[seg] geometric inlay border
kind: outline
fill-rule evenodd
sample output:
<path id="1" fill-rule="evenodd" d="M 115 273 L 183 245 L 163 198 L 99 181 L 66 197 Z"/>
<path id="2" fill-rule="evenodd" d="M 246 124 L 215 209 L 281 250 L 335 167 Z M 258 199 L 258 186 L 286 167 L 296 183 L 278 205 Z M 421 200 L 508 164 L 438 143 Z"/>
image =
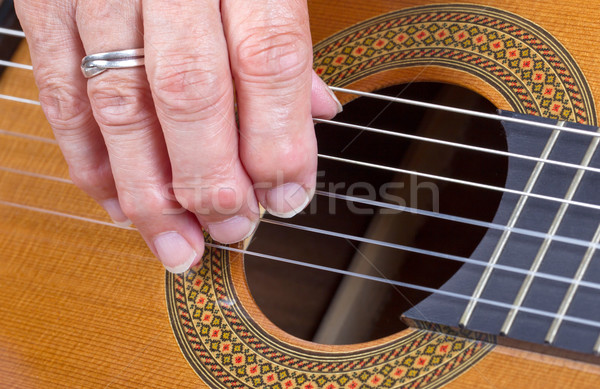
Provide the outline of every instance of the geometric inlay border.
<path id="1" fill-rule="evenodd" d="M 574 59 L 561 44 L 542 28 L 514 14 L 487 7 L 448 4 L 420 7 L 389 13 L 360 24 L 317 44 L 314 51 L 314 69 L 330 85 L 343 86 L 374 73 L 389 69 L 413 66 L 438 66 L 454 68 L 473 74 L 496 88 L 518 112 L 585 124 L 596 125 L 596 110 L 591 91 Z"/>
<path id="2" fill-rule="evenodd" d="M 166 274 L 168 308 L 175 336 L 188 362 L 206 383 L 215 388 L 237 388 L 254 387 L 315 389 L 320 388 L 388 388 L 396 387 L 427 388 L 436 387 L 452 379 L 488 353 L 493 344 L 431 331 L 418 330 L 407 336 L 402 336 L 379 346 L 354 352 L 334 353 L 313 352 L 284 343 L 264 331 L 244 309 L 235 292 L 231 276 L 228 251 L 211 248 L 206 250 L 201 265 L 190 270 L 183 275 Z"/>

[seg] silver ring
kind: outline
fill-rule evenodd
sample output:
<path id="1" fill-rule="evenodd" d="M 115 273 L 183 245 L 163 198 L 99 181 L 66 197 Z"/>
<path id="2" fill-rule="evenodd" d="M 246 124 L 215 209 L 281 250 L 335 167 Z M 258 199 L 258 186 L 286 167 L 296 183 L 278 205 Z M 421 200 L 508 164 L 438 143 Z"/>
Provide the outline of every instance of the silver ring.
<path id="1" fill-rule="evenodd" d="M 128 68 L 142 66 L 144 65 L 144 51 L 143 47 L 138 49 L 132 49 L 94 54 L 86 56 L 82 60 L 81 67 L 83 74 L 86 78 L 90 78 L 100 74 L 108 69 Z"/>

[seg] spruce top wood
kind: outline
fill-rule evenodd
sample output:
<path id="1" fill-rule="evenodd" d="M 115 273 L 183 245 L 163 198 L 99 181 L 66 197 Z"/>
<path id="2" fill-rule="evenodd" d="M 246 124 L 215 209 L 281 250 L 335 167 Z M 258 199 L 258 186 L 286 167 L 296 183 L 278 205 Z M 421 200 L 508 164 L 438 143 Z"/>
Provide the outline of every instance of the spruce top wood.
<path id="1" fill-rule="evenodd" d="M 0 331 L 0 375 L 4 383 L 18 387 L 202 387 L 197 371 L 210 386 L 234 385 L 263 386 L 277 383 L 294 387 L 351 387 L 355 384 L 379 387 L 390 381 L 397 385 L 420 382 L 420 387 L 470 387 L 487 388 L 510 387 L 597 387 L 600 382 L 600 369 L 594 365 L 573 360 L 571 355 L 550 356 L 434 332 L 412 329 L 371 343 L 347 346 L 323 346 L 296 339 L 272 325 L 259 310 L 246 287 L 242 257 L 217 250 L 208 253 L 205 267 L 182 277 L 167 276 L 165 301 L 165 276 L 161 265 L 154 260 L 135 231 L 114 228 L 100 208 L 68 182 L 68 172 L 39 107 L 5 100 L 0 103 L 0 199 L 1 281 L 0 310 L 4 319 Z M 600 36 L 597 22 L 600 6 L 575 1 L 556 7 L 543 2 L 530 3 L 497 1 L 490 5 L 539 25 L 564 46 L 584 76 L 577 85 L 589 85 L 589 94 L 597 101 L 600 86 L 595 49 Z M 456 83 L 479 92 L 502 109 L 515 110 L 514 94 L 500 89 L 481 74 L 442 65 L 387 68 L 352 80 L 349 86 L 369 91 L 417 79 Z M 389 1 L 367 2 L 360 1 L 322 2 L 310 1 L 314 43 L 321 42 L 351 26 L 377 16 L 423 3 Z M 8 68 L 0 82 L 0 93 L 35 100 L 37 96 L 30 71 Z M 438 376 L 427 375 L 437 367 L 431 363 L 432 357 L 461 359 Z M 595 124 L 597 105 L 589 99 L 575 120 Z M 27 51 L 22 45 L 14 60 L 28 64 Z M 326 54 L 319 56 L 320 45 L 316 45 L 315 66 L 318 71 Z M 302 357 L 321 361 L 312 365 L 301 365 Z M 351 366 L 352 358 L 363 358 L 365 365 Z M 257 333 L 235 332 L 243 326 Z M 421 345 L 432 345 L 434 351 L 429 354 Z M 265 349 L 278 353 L 278 363 Z M 169 313 L 174 324 L 175 338 L 170 325 Z M 369 358 L 380 358 L 371 367 Z M 207 354 L 214 343 L 215 354 Z M 186 337 L 198 330 L 198 337 Z"/>

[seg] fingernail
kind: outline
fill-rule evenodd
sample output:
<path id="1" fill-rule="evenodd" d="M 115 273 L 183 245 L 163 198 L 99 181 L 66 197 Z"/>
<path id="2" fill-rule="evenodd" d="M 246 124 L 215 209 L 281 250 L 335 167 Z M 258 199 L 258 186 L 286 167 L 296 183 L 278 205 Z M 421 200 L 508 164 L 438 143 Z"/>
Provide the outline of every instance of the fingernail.
<path id="1" fill-rule="evenodd" d="M 257 225 L 257 222 L 253 222 L 245 216 L 235 216 L 224 221 L 213 223 L 209 223 L 207 227 L 209 233 L 214 240 L 226 244 L 239 242 L 250 236 L 254 231 Z"/>
<path id="2" fill-rule="evenodd" d="M 129 227 L 132 223 L 123 212 L 120 206 L 119 202 L 117 198 L 113 198 L 103 201 L 101 204 L 115 224 L 122 227 Z"/>
<path id="3" fill-rule="evenodd" d="M 303 210 L 307 206 L 311 199 L 312 195 L 309 195 L 303 187 L 296 183 L 286 183 L 268 191 L 266 195 L 266 209 L 273 215 L 283 218 L 290 218 Z"/>
<path id="4" fill-rule="evenodd" d="M 158 256 L 164 266 L 169 272 L 177 274 L 182 273 L 188 270 L 197 257 L 197 253 L 188 242 L 188 241 L 179 234 L 179 233 L 172 231 L 159 234 L 154 240 L 154 245 Z"/>
<path id="5" fill-rule="evenodd" d="M 311 112 L 314 117 L 330 119 L 334 117 L 338 113 L 342 112 L 343 108 L 337 97 L 327 84 L 313 71 L 312 76 L 312 86 L 311 99 L 312 105 Z"/>
<path id="6" fill-rule="evenodd" d="M 326 88 L 326 90 L 327 92 L 332 99 L 336 104 L 337 108 L 337 112 L 335 113 L 340 113 L 343 111 L 343 107 L 339 100 L 333 91 L 328 85 Z"/>

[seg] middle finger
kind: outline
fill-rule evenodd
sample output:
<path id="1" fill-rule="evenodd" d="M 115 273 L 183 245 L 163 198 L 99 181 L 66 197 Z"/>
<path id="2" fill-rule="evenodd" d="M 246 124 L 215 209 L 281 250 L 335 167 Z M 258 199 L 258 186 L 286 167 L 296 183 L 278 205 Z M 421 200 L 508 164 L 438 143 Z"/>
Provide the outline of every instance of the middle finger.
<path id="1" fill-rule="evenodd" d="M 186 212 L 172 212 L 179 205 L 166 195 L 171 179 L 169 159 L 160 127 L 154 109 L 144 68 L 109 70 L 88 80 L 88 93 L 93 112 L 106 144 L 121 206 L 124 212 L 135 224 L 150 247 L 168 269 L 174 272 L 182 272 L 199 259 L 204 249 L 202 230 L 193 216 Z M 80 2 L 77 20 L 81 39 L 87 54 L 143 47 L 143 40 L 140 1 L 117 1 L 111 0 L 102 2 L 85 0 Z"/>

